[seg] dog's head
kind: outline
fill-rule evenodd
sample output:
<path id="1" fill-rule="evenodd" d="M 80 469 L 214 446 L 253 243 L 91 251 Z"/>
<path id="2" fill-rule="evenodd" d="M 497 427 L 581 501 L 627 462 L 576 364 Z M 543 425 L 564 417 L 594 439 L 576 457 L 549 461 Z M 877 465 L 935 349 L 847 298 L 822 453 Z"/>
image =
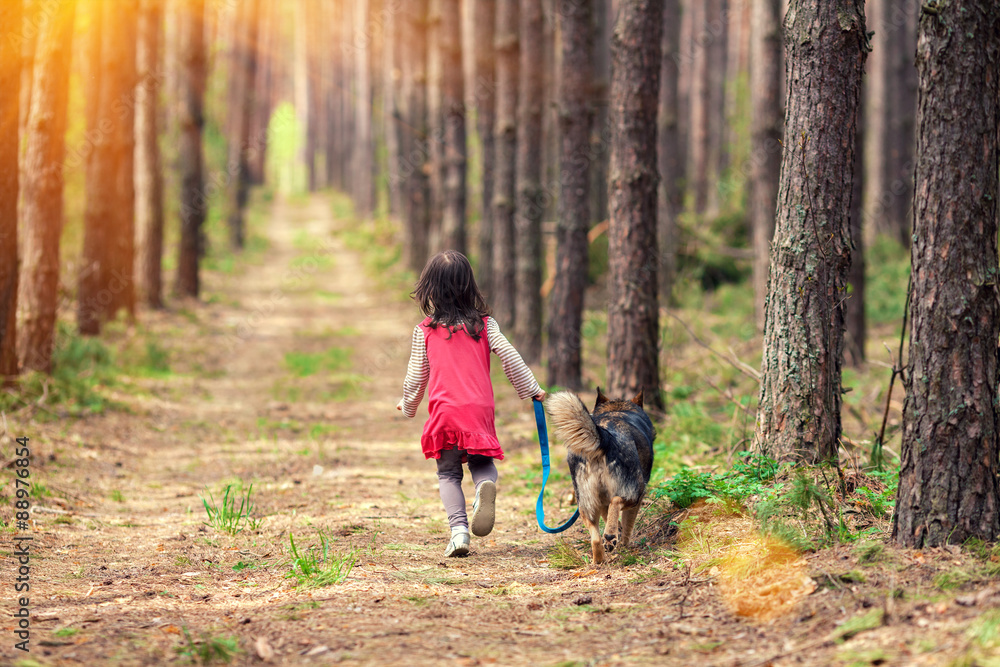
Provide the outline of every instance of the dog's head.
<path id="1" fill-rule="evenodd" d="M 613 400 L 604 395 L 599 386 L 597 389 L 597 397 L 593 413 L 595 415 L 602 413 L 613 412 L 635 412 L 637 407 L 640 412 L 643 408 L 643 392 L 641 389 L 638 394 L 631 399 L 619 399 Z"/>

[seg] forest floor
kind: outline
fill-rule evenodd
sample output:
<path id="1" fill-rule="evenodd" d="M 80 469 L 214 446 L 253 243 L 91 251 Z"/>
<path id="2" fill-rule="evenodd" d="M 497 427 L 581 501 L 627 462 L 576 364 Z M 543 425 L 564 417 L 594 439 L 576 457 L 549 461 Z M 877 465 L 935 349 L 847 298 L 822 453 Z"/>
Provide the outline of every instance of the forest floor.
<path id="1" fill-rule="evenodd" d="M 122 407 L 83 418 L 55 418 L 43 408 L 8 414 L 0 452 L 8 462 L 3 518 L 13 526 L 13 437 L 30 437 L 32 481 L 45 491 L 35 495 L 30 529 L 4 536 L 2 665 L 306 664 L 465 665 L 670 665 L 998 664 L 1000 587 L 974 553 L 958 548 L 905 551 L 881 545 L 835 547 L 801 555 L 758 537 L 749 518 L 704 506 L 680 513 L 656 502 L 643 509 L 635 546 L 600 566 L 590 566 L 585 529 L 578 523 L 560 537 L 541 533 L 533 516 L 540 466 L 530 404 L 519 402 L 501 374 L 495 375 L 499 431 L 507 456 L 500 468 L 497 526 L 487 538 L 474 538 L 469 557 L 444 559 L 448 531 L 432 463 L 424 460 L 418 444 L 423 420 L 406 420 L 396 409 L 417 310 L 359 251 L 325 195 L 272 203 L 266 228 L 268 248 L 231 271 L 206 274 L 207 301 L 142 314 L 142 333 L 169 352 L 171 372 L 132 379 L 107 390 Z M 30 654 L 17 650 L 12 537 L 30 535 Z M 232 497 L 252 500 L 251 523 L 233 536 L 207 524 L 206 506 L 220 508 L 227 484 Z M 563 450 L 555 445 L 553 494 L 546 499 L 550 526 L 568 515 Z M 344 581 L 324 586 L 302 574 L 312 560 L 332 578 L 339 563 Z"/>

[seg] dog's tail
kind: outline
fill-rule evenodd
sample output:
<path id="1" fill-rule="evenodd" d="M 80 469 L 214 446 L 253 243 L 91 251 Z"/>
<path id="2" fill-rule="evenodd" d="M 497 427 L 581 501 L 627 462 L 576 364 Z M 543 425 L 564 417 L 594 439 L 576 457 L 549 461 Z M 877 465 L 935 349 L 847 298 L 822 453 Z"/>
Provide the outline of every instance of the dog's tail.
<path id="1" fill-rule="evenodd" d="M 597 428 L 590 414 L 583 403 L 576 394 L 569 392 L 559 392 L 550 396 L 545 402 L 552 419 L 555 431 L 564 442 L 570 451 L 585 458 L 593 458 L 600 453 L 600 441 Z"/>

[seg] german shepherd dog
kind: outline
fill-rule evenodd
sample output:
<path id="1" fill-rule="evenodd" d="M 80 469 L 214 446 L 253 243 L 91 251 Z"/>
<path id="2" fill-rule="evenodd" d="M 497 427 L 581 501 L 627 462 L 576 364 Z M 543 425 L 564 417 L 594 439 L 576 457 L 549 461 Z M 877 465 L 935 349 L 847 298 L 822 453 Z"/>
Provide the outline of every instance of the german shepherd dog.
<path id="1" fill-rule="evenodd" d="M 593 563 L 603 563 L 605 551 L 611 552 L 620 544 L 623 548 L 628 545 L 637 515 L 652 470 L 654 428 L 643 408 L 642 392 L 630 400 L 609 400 L 599 389 L 593 414 L 589 413 L 579 397 L 571 392 L 560 392 L 550 396 L 546 402 L 555 430 L 565 443 L 569 451 L 567 458 L 581 517 L 590 532 Z M 599 520 L 604 517 L 605 525 L 602 544 Z"/>

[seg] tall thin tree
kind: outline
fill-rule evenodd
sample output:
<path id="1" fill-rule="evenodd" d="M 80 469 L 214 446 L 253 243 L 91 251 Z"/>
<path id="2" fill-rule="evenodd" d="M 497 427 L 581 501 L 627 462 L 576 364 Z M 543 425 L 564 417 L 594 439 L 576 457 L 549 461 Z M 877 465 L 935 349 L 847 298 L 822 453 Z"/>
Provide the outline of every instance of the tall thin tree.
<path id="1" fill-rule="evenodd" d="M 494 242 L 493 223 L 493 209 L 495 154 L 494 127 L 496 116 L 496 63 L 494 46 L 496 19 L 496 0 L 480 0 L 475 3 L 473 12 L 474 26 L 475 88 L 473 92 L 476 105 L 476 118 L 480 149 L 482 207 L 479 225 L 479 235 L 477 277 L 480 288 L 491 301 L 494 295 L 493 274 L 493 246 Z"/>
<path id="2" fill-rule="evenodd" d="M 68 116 L 69 80 L 73 27 L 76 10 L 76 0 L 65 0 L 42 27 L 37 44 L 33 89 L 27 128 L 24 178 L 21 183 L 22 203 L 21 217 L 24 231 L 23 267 L 19 288 L 19 307 L 23 315 L 18 343 L 18 358 L 23 369 L 50 372 L 55 333 L 60 265 L 59 246 L 63 223 L 63 165 L 65 154 L 65 138 Z"/>
<path id="3" fill-rule="evenodd" d="M 235 24 L 233 69 L 230 75 L 230 118 L 233 126 L 229 128 L 227 204 L 230 247 L 239 249 L 244 247 L 246 234 L 244 213 L 247 204 L 250 184 L 250 163 L 252 118 L 256 107 L 256 95 L 259 12 L 259 0 L 244 0 L 238 5 Z"/>
<path id="4" fill-rule="evenodd" d="M 792 0 L 785 18 L 786 76 L 786 111 L 780 184 L 765 317 L 761 388 L 756 434 L 758 447 L 775 459 L 817 461 L 836 457 L 841 433 L 841 375 L 845 300 L 851 253 L 850 212 L 856 126 L 862 71 L 868 48 L 862 0 Z"/>
<path id="5" fill-rule="evenodd" d="M 658 174 L 656 149 L 657 117 L 660 80 L 664 0 L 622 0 L 613 39 L 610 122 L 612 129 L 609 196 L 610 218 L 609 233 L 608 394 L 631 397 L 642 390 L 647 405 L 662 410 L 663 403 L 659 385 L 659 305 L 657 299 L 657 246 L 656 235 Z"/>
<path id="6" fill-rule="evenodd" d="M 0 102 L 0 385 L 17 375 L 18 371 L 16 344 L 16 323 L 18 280 L 18 228 L 19 148 L 19 116 L 21 76 L 21 45 L 11 39 L 2 39 L 0 43 L 0 87 L 5 93 Z M 12 35 L 22 31 L 22 0 L 13 0 L 0 5 L 0 35 Z"/>
<path id="7" fill-rule="evenodd" d="M 372 94 L 371 45 L 369 21 L 370 0 L 354 0 L 353 5 L 354 18 L 350 46 L 354 63 L 354 115 L 353 194 L 355 210 L 361 218 L 370 218 L 375 211 L 376 193 L 373 177 L 374 169 L 374 145 L 372 125 Z"/>
<path id="8" fill-rule="evenodd" d="M 204 102 L 207 68 L 204 28 L 205 12 L 205 0 L 187 0 L 185 8 L 179 14 L 182 64 L 181 81 L 182 104 L 179 116 L 180 133 L 179 160 L 181 175 L 180 237 L 178 267 L 176 277 L 177 291 L 183 296 L 198 298 L 200 290 L 199 260 L 202 228 L 207 212 L 207 201 L 203 180 L 204 162 L 202 140 L 204 124 Z"/>
<path id="9" fill-rule="evenodd" d="M 514 217 L 517 192 L 516 188 L 518 131 L 517 107 L 518 103 L 519 33 L 519 0 L 497 0 L 496 37 L 495 41 L 497 82 L 497 107 L 495 133 L 496 153 L 494 207 L 494 242 L 493 253 L 494 289 L 492 305 L 495 317 L 502 326 L 513 332 L 516 321 L 516 303 L 515 236 Z"/>
<path id="10" fill-rule="evenodd" d="M 657 235 L 659 258 L 658 269 L 658 292 L 661 302 L 669 304 L 677 269 L 677 218 L 683 208 L 684 145 L 680 130 L 680 112 L 679 97 L 681 4 L 679 0 L 665 0 L 664 11 L 663 45 L 658 122 L 658 163 L 661 179 L 658 191 L 658 202 Z"/>
<path id="11" fill-rule="evenodd" d="M 764 324 L 764 306 L 766 298 L 781 162 L 782 116 L 782 77 L 781 0 L 752 0 L 750 51 L 751 139 L 749 173 L 749 194 L 748 213 L 753 250 L 752 276 L 754 292 L 754 312 L 758 331 L 762 331 Z"/>
<path id="12" fill-rule="evenodd" d="M 467 204 L 466 185 L 466 132 L 461 40 L 461 13 L 459 0 L 440 0 L 441 6 L 439 32 L 439 45 L 442 57 L 441 98 L 441 111 L 444 123 L 443 170 L 442 247 L 466 252 L 466 208 Z"/>
<path id="13" fill-rule="evenodd" d="M 559 92 L 560 144 L 560 186 L 558 204 L 557 242 L 555 273 L 550 305 L 548 348 L 548 384 L 574 389 L 581 388 L 582 319 L 587 278 L 591 203 L 590 192 L 590 140 L 593 118 L 591 91 L 594 54 L 594 0 L 561 0 L 558 9 L 562 39 L 562 54 Z"/>
<path id="14" fill-rule="evenodd" d="M 400 123 L 403 130 L 401 138 L 401 162 L 394 168 L 403 182 L 405 197 L 404 211 L 405 217 L 404 232 L 407 266 L 414 272 L 420 272 L 428 257 L 428 241 L 430 210 L 430 188 L 426 166 L 429 156 L 429 138 L 427 108 L 427 74 L 428 46 L 427 40 L 428 0 L 411 0 L 405 6 L 403 47 L 404 53 L 402 79 L 403 79 L 406 116 Z"/>
<path id="15" fill-rule="evenodd" d="M 540 360 L 542 348 L 542 301 L 541 294 L 543 259 L 541 221 L 544 210 L 542 177 L 542 128 L 544 37 L 544 24 L 541 0 L 521 0 L 520 13 L 520 80 L 518 96 L 517 199 L 515 216 L 516 248 L 516 289 L 517 299 L 514 338 L 526 363 L 535 363 Z"/>
<path id="16" fill-rule="evenodd" d="M 1000 411 L 996 403 L 999 321 L 997 238 L 1000 97 L 1000 8 L 993 0 L 956 0 L 922 8 L 916 59 L 919 81 L 912 259 L 911 332 L 906 374 L 899 490 L 893 522 L 893 540 L 910 548 L 961 543 L 973 537 L 989 542 L 1000 536 L 1000 489 L 997 476 L 1000 447 Z"/>
<path id="17" fill-rule="evenodd" d="M 160 44 L 163 28 L 163 0 L 142 0 L 139 22 L 137 56 L 137 71 L 139 82 L 136 89 L 135 122 L 136 147 L 135 158 L 136 229 L 137 233 L 136 276 L 144 302 L 152 308 L 162 307 L 162 263 L 164 224 L 163 175 L 159 145 L 159 98 L 161 77 Z"/>

